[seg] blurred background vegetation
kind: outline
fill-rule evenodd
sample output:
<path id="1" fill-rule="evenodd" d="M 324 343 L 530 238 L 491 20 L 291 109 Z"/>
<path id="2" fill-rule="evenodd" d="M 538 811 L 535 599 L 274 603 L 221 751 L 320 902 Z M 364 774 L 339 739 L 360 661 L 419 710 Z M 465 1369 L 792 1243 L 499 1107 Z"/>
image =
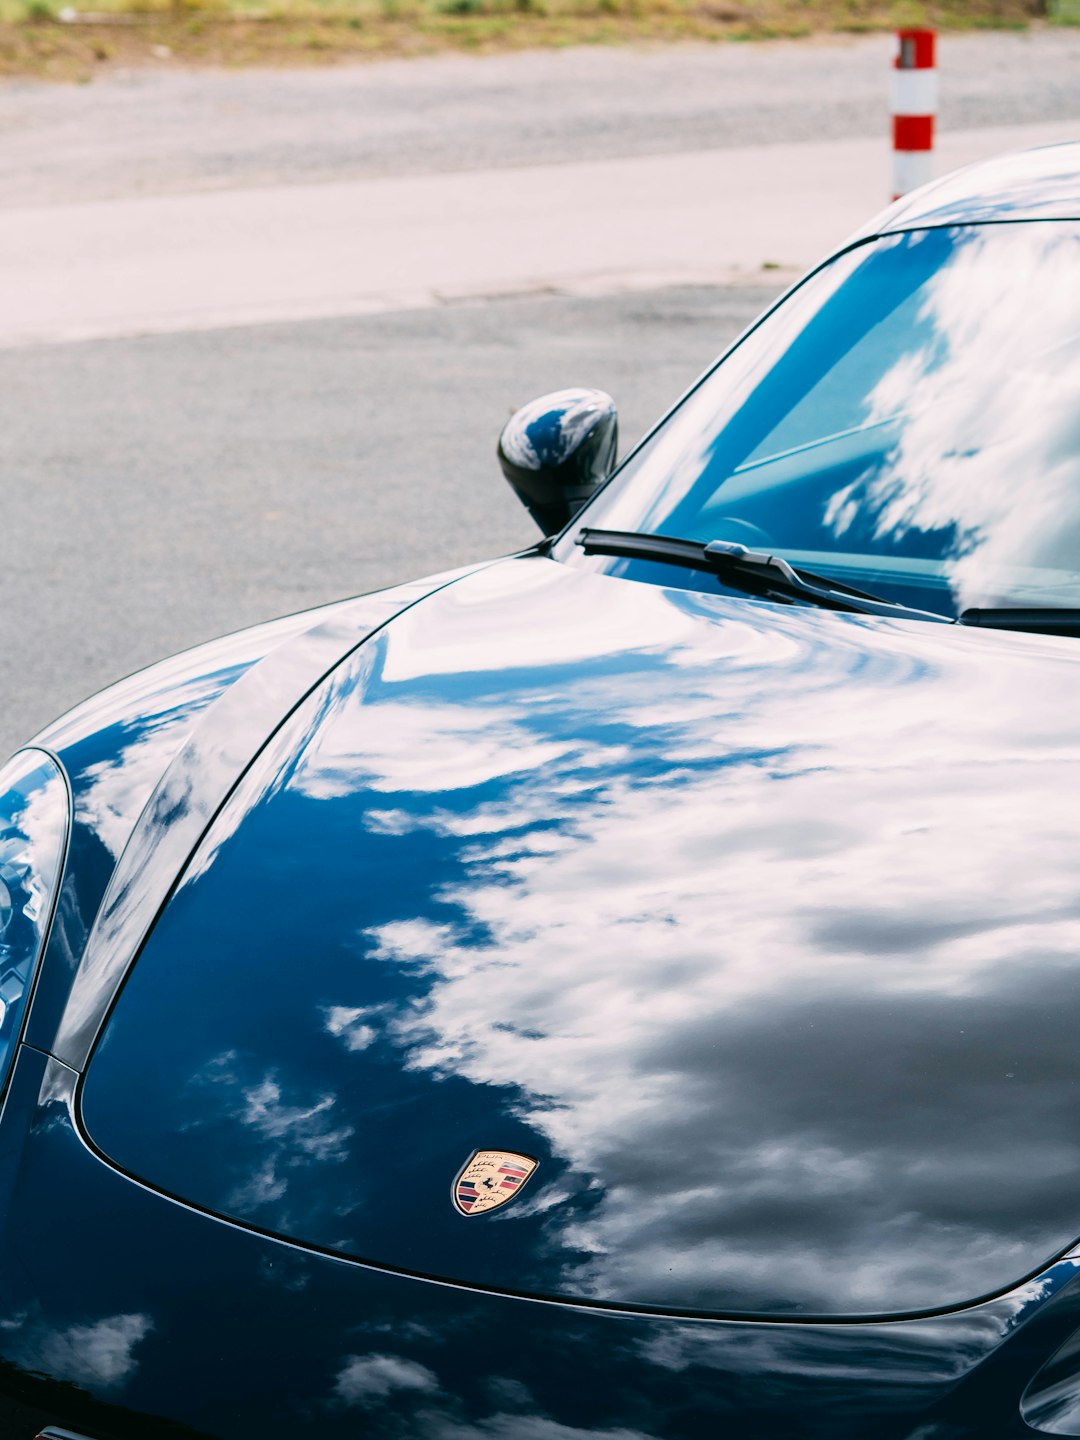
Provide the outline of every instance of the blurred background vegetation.
<path id="1" fill-rule="evenodd" d="M 479 51 L 578 44 L 691 39 L 700 41 L 737 42 L 888 30 L 900 25 L 931 23 L 943 29 L 1014 28 L 1080 21 L 1080 0 L 89 0 L 85 10 L 66 0 L 0 0 L 0 73 L 41 75 L 59 79 L 88 80 L 101 65 L 183 63 L 230 65 L 318 63 L 369 56 L 423 54 L 449 48 Z"/>

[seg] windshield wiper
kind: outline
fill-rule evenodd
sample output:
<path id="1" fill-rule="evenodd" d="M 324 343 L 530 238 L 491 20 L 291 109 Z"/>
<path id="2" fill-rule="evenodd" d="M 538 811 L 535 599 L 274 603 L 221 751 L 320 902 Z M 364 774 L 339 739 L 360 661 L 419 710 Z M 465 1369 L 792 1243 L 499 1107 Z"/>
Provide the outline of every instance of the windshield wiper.
<path id="1" fill-rule="evenodd" d="M 930 620 L 942 623 L 952 623 L 944 616 L 893 603 L 804 569 L 796 570 L 782 557 L 753 551 L 740 543 L 716 540 L 705 542 L 631 532 L 584 528 L 574 540 L 586 553 L 649 560 L 715 573 L 726 585 L 763 598 L 799 599 L 824 608 L 855 613 Z"/>
<path id="2" fill-rule="evenodd" d="M 958 623 L 967 626 L 999 629 L 1030 633 L 1072 636 L 1080 636 L 1080 609 L 1047 607 L 1021 607 L 1017 608 L 983 609 L 975 608 L 965 610 L 958 616 Z"/>

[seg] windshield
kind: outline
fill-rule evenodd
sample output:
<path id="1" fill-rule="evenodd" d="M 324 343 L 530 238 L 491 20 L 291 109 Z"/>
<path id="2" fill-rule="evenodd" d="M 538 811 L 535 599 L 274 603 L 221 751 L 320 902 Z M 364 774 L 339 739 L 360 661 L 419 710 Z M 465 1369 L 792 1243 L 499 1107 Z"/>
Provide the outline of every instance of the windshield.
<path id="1" fill-rule="evenodd" d="M 843 255 L 806 282 L 730 354 L 655 433 L 580 518 L 587 526 L 747 544 L 879 594 L 943 614 L 990 606 L 1080 606 L 1080 224 L 1033 222 L 925 230 L 880 239 Z M 687 576 L 655 562 L 593 557 L 580 564 L 685 585 Z"/>

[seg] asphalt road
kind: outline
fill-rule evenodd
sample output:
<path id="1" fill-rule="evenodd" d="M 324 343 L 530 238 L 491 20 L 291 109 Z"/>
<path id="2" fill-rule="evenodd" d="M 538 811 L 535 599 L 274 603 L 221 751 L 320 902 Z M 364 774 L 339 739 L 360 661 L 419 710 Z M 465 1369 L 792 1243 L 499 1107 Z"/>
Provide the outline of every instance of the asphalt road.
<path id="1" fill-rule="evenodd" d="M 529 543 L 534 531 L 497 474 L 493 439 L 513 405 L 567 383 L 601 384 L 620 400 L 625 441 L 634 439 L 768 299 L 767 289 L 715 285 L 574 298 L 556 295 L 432 305 L 422 310 L 344 318 L 202 330 L 197 314 L 186 332 L 0 350 L 0 750 L 5 752 L 85 693 L 172 650 L 258 620 Z M 407 176 L 520 175 L 523 167 L 615 159 L 624 167 L 711 150 L 732 160 L 743 146 L 790 147 L 797 167 L 814 144 L 836 141 L 834 169 L 857 140 L 884 134 L 888 37 L 822 44 L 571 51 L 484 59 L 459 57 L 299 72 L 118 74 L 87 87 L 0 85 L 0 206 L 9 243 L 28 207 L 57 207 L 53 230 L 84 237 L 93 201 L 113 215 L 122 238 L 130 201 L 212 191 L 257 197 L 257 186 L 290 187 L 301 210 L 307 186 Z M 1080 32 L 952 36 L 942 44 L 943 130 L 1080 122 Z M 768 201 L 716 187 L 717 235 Z M 102 230 L 100 274 L 91 262 L 79 285 L 103 285 L 113 248 Z M 40 286 L 54 304 L 65 271 L 59 260 Z M 48 217 L 35 211 L 33 235 L 49 240 Z M 880 203 L 876 168 L 863 213 Z M 615 255 L 621 221 L 609 222 Z"/>
<path id="2" fill-rule="evenodd" d="M 516 404 L 569 383 L 599 384 L 618 398 L 625 444 L 636 438 L 771 297 L 770 290 L 675 290 L 600 299 L 537 297 L 371 317 L 0 352 L 0 392 L 4 397 L 2 517 L 0 527 L 0 751 L 8 752 L 57 713 L 93 690 L 161 656 L 229 629 L 532 543 L 537 532 L 499 474 L 493 446 L 503 419 Z"/>
<path id="3" fill-rule="evenodd" d="M 22 82 L 0 86 L 0 206 L 201 190 L 450 172 L 881 135 L 888 134 L 887 85 L 893 41 L 883 35 L 822 41 L 654 48 L 587 48 L 491 57 L 451 56 L 310 71 L 188 72 L 148 71 L 112 75 L 84 87 Z M 1080 119 L 1080 31 L 1054 30 L 945 36 L 940 45 L 941 131 Z"/>

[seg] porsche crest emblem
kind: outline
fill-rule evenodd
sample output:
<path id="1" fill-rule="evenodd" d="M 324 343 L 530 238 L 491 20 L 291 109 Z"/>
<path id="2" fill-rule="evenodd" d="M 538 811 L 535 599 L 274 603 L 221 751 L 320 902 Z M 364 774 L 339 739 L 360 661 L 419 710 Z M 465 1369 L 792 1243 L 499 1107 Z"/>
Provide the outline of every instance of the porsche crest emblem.
<path id="1" fill-rule="evenodd" d="M 481 1150 L 474 1153 L 457 1177 L 453 1189 L 453 1204 L 460 1214 L 468 1216 L 489 1212 L 503 1205 L 522 1189 L 537 1167 L 537 1160 L 515 1152 Z"/>

